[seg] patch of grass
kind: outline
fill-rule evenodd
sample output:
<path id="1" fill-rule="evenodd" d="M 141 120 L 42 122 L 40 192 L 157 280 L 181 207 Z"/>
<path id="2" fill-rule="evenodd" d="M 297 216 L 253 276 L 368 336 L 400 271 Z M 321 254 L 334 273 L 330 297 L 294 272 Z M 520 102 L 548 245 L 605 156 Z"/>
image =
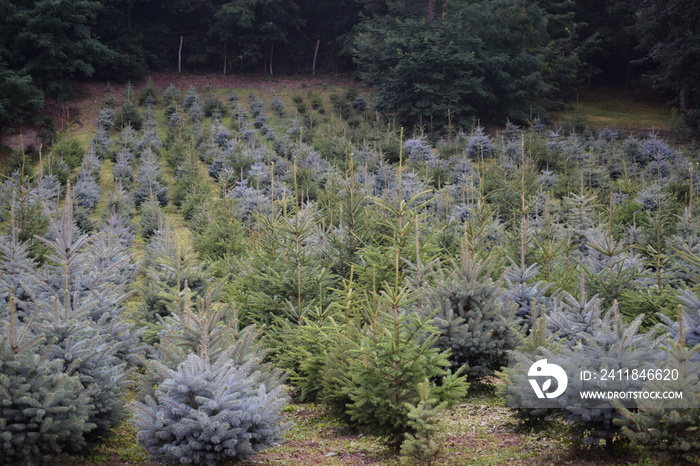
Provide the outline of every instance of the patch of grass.
<path id="1" fill-rule="evenodd" d="M 624 88 L 609 88 L 591 87 L 581 91 L 576 102 L 572 102 L 566 111 L 552 112 L 552 119 L 555 123 L 560 124 L 572 118 L 579 118 L 591 123 L 596 130 L 605 127 L 633 132 L 640 132 L 653 130 L 663 132 L 668 131 L 670 127 L 671 110 L 664 102 L 662 98 L 648 91 L 643 91 Z"/>
<path id="2" fill-rule="evenodd" d="M 159 463 L 151 462 L 147 450 L 138 444 L 135 428 L 126 420 L 122 425 L 114 430 L 114 435 L 97 446 L 91 454 L 74 458 L 71 464 L 78 465 L 112 465 L 119 464 L 142 465 L 155 465 Z"/>

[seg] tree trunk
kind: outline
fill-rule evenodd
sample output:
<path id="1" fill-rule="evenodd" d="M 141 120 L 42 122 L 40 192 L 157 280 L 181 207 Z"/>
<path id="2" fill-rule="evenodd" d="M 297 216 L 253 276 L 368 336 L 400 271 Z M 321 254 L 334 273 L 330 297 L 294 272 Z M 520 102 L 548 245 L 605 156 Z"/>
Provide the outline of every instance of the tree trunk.
<path id="1" fill-rule="evenodd" d="M 269 63 L 269 71 L 270 75 L 273 75 L 272 59 L 273 59 L 274 44 L 272 44 L 271 47 Z"/>
<path id="2" fill-rule="evenodd" d="M 182 53 L 182 49 L 184 40 L 184 36 L 182 34 L 180 37 L 180 43 L 178 53 L 178 74 L 182 73 L 181 72 Z"/>
<path id="3" fill-rule="evenodd" d="M 224 47 L 223 71 L 223 75 L 226 76 L 227 72 L 227 42 L 225 42 Z"/>
<path id="4" fill-rule="evenodd" d="M 315 50 L 313 58 L 312 69 L 312 74 L 315 74 L 316 70 L 316 66 L 317 56 L 319 49 L 320 43 L 320 39 L 317 39 Z"/>
<path id="5" fill-rule="evenodd" d="M 427 21 L 431 23 L 434 19 L 435 15 L 435 0 L 428 0 L 427 11 Z"/>
<path id="6" fill-rule="evenodd" d="M 447 17 L 448 1 L 448 0 L 444 0 L 443 3 L 442 14 L 442 18 L 444 21 Z"/>

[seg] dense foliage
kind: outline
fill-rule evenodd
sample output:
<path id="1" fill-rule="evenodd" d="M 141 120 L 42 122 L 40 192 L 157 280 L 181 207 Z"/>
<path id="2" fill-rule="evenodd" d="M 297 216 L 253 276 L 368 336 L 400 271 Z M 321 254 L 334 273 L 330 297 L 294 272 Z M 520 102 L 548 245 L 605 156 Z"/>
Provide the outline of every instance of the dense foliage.
<path id="1" fill-rule="evenodd" d="M 288 73 L 315 73 L 319 71 L 359 71 L 360 77 L 377 87 L 376 107 L 385 113 L 397 114 L 402 122 L 444 125 L 476 118 L 501 122 L 545 117 L 544 111 L 574 97 L 581 84 L 600 73 L 600 83 L 631 84 L 643 73 L 652 85 L 667 92 L 690 126 L 698 129 L 697 99 L 698 63 L 697 5 L 691 0 L 629 2 L 553 0 L 486 0 L 442 3 L 431 0 L 374 0 L 306 2 L 273 0 L 131 1 L 126 2 L 81 0 L 29 2 L 14 0 L 0 4 L 0 124 L 17 124 L 42 106 L 43 97 L 66 96 L 71 78 L 99 77 L 119 81 L 142 79 L 151 71 L 194 71 Z M 139 104 L 156 103 L 152 89 L 139 97 Z M 126 103 L 121 111 L 133 115 L 133 103 Z M 208 103 L 201 101 L 205 115 L 210 116 Z"/>
<path id="2" fill-rule="evenodd" d="M 376 105 L 379 110 L 388 113 L 396 112 L 402 124 L 415 125 L 422 119 L 424 124 L 444 126 L 451 119 L 453 124 L 465 124 L 470 117 L 521 121 L 532 115 L 532 107 L 548 87 L 541 72 L 544 64 L 539 55 L 547 39 L 546 35 L 539 32 L 545 30 L 544 12 L 534 4 L 523 8 L 516 2 L 498 0 L 468 4 L 452 12 L 441 20 L 430 21 L 424 18 L 404 18 L 400 13 L 402 9 L 396 5 L 389 14 L 364 23 L 357 38 L 355 55 L 362 79 L 376 87 Z M 541 113 L 541 108 L 534 108 L 535 113 Z"/>

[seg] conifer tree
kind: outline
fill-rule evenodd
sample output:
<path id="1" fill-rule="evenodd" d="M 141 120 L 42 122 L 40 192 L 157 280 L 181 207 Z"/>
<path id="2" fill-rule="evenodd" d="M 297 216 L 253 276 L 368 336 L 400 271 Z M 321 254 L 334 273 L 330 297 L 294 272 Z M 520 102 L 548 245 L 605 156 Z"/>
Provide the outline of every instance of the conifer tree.
<path id="1" fill-rule="evenodd" d="M 24 274 L 27 270 L 35 269 L 36 265 L 30 256 L 29 244 L 19 240 L 19 231 L 12 218 L 10 235 L 4 236 L 0 242 L 0 286 L 3 294 L 0 303 L 9 303 L 10 296 L 13 296 L 14 305 L 19 317 L 26 320 L 34 308 L 33 302 L 32 289 L 26 285 Z M 0 319 L 8 317 L 0 313 Z M 9 307 L 4 307 L 5 311 L 9 311 Z"/>
<path id="2" fill-rule="evenodd" d="M 3 303 L 0 322 L 0 461 L 4 464 L 47 464 L 68 453 L 80 451 L 86 444 L 84 435 L 95 427 L 87 421 L 91 411 L 90 390 L 81 383 L 77 374 L 61 370 L 62 361 L 50 358 L 45 349 L 47 338 L 17 317 L 12 300 L 8 303 Z"/>
<path id="3" fill-rule="evenodd" d="M 438 348 L 435 343 L 438 333 L 431 321 L 405 309 L 413 298 L 402 289 L 396 288 L 390 292 L 383 292 L 377 297 L 378 311 L 368 325 L 357 345 L 350 355 L 346 382 L 341 391 L 351 400 L 346 406 L 346 413 L 352 422 L 363 431 L 386 437 L 389 443 L 397 447 L 404 441 L 406 432 L 416 433 L 409 415 L 409 405 L 417 406 L 420 402 L 420 385 L 429 379 L 429 390 L 434 393 L 437 403 L 444 402 L 448 405 L 452 405 L 465 395 L 469 385 L 461 370 L 450 373 L 449 353 Z"/>
<path id="4" fill-rule="evenodd" d="M 121 149 L 116 155 L 116 162 L 112 171 L 115 183 L 119 184 L 126 189 L 130 189 L 133 181 L 133 155 L 127 150 Z"/>
<path id="5" fill-rule="evenodd" d="M 211 295 L 213 300 L 217 298 L 221 287 L 221 280 L 214 280 L 211 271 L 203 264 L 194 250 L 186 239 L 178 238 L 174 230 L 167 225 L 156 231 L 153 238 L 146 248 L 146 258 L 142 264 L 142 276 L 135 285 L 141 299 L 139 310 L 139 316 L 142 322 L 151 327 L 149 339 L 154 339 L 159 329 L 157 316 L 165 316 L 171 313 L 185 287 L 191 292 L 195 299 L 202 298 L 207 294 Z"/>
<path id="6" fill-rule="evenodd" d="M 125 87 L 125 94 L 124 99 L 120 108 L 116 113 L 115 125 L 119 130 L 129 126 L 138 131 L 141 127 L 143 122 L 143 118 L 141 115 L 135 102 L 135 97 L 132 82 L 128 82 Z"/>
<path id="7" fill-rule="evenodd" d="M 419 464 L 432 464 L 435 457 L 439 455 L 442 447 L 440 436 L 444 427 L 440 424 L 442 413 L 446 407 L 446 402 L 439 403 L 430 393 L 430 383 L 426 381 L 418 385 L 419 401 L 415 406 L 407 403 L 409 422 L 410 432 L 405 432 L 405 438 L 400 450 L 402 460 L 415 461 Z"/>
<path id="8" fill-rule="evenodd" d="M 317 228 L 315 224 L 317 211 L 314 205 L 308 205 L 297 209 L 291 218 L 285 217 L 283 213 L 272 213 L 260 218 L 258 230 L 266 233 L 251 244 L 249 255 L 237 261 L 238 271 L 234 286 L 236 299 L 242 311 L 241 319 L 245 323 L 255 323 L 268 326 L 281 319 L 299 323 L 306 310 L 316 307 L 324 308 L 329 304 L 330 294 L 327 289 L 334 287 L 335 277 L 326 268 L 322 260 L 323 256 L 317 248 L 313 247 L 312 240 Z"/>
<path id="9" fill-rule="evenodd" d="M 337 335 L 343 331 L 342 317 L 338 316 L 338 323 L 330 312 L 321 312 L 316 308 L 302 317 L 302 322 L 298 324 L 287 322 L 283 322 L 276 334 L 268 338 L 274 351 L 271 356 L 276 365 L 289 373 L 289 381 L 296 389 L 295 395 L 301 402 L 315 401 L 319 399 L 323 390 L 323 381 L 328 364 L 328 354 L 337 344 Z"/>
<path id="10" fill-rule="evenodd" d="M 672 236 L 668 239 L 668 248 L 666 252 L 665 257 L 669 258 L 669 267 L 671 275 L 674 280 L 686 285 L 694 284 L 700 282 L 700 260 L 694 260 L 694 258 L 700 257 L 700 225 L 697 218 L 693 214 L 690 208 L 686 207 L 682 215 L 678 215 L 678 221 L 676 227 L 676 234 Z"/>
<path id="11" fill-rule="evenodd" d="M 596 294 L 589 300 L 583 280 L 579 291 L 580 295 L 578 299 L 566 292 L 561 292 L 553 302 L 553 306 L 547 320 L 547 326 L 550 332 L 557 335 L 566 346 L 570 348 L 576 345 L 580 341 L 582 334 L 591 330 L 597 325 L 600 317 L 601 300 Z"/>
<path id="12" fill-rule="evenodd" d="M 98 203 L 101 195 L 101 190 L 97 182 L 92 175 L 83 172 L 79 177 L 75 185 L 75 199 L 76 205 L 84 208 L 91 212 L 94 210 Z"/>
<path id="13" fill-rule="evenodd" d="M 201 184 L 204 177 L 202 173 L 200 161 L 197 155 L 192 151 L 188 151 L 181 166 L 179 166 L 176 172 L 176 179 L 172 195 L 173 204 L 177 206 L 181 206 L 189 191 L 192 187 Z"/>
<path id="14" fill-rule="evenodd" d="M 115 208 L 109 215 L 104 218 L 100 231 L 104 232 L 107 237 L 118 239 L 122 246 L 126 248 L 130 247 L 132 245 L 134 237 L 134 231 L 128 216 L 118 213 Z"/>
<path id="15" fill-rule="evenodd" d="M 644 286 L 649 282 L 645 276 L 646 267 L 641 255 L 632 252 L 624 241 L 614 241 L 611 231 L 604 232 L 600 229 L 592 229 L 586 235 L 586 254 L 582 261 L 582 265 L 587 277 L 586 284 L 589 291 L 598 295 L 603 301 L 604 305 L 612 305 L 612 302 L 619 299 L 623 291 Z"/>
<path id="16" fill-rule="evenodd" d="M 163 145 L 163 144 L 156 130 L 156 124 L 154 119 L 147 119 L 142 134 L 142 136 L 137 145 L 137 150 L 142 154 L 147 150 L 152 151 L 155 155 L 160 155 Z"/>
<path id="17" fill-rule="evenodd" d="M 609 311 L 603 314 L 598 306 L 594 317 L 595 325 L 579 334 L 579 344 L 562 350 L 559 364 L 567 374 L 575 374 L 583 367 L 593 367 L 616 371 L 641 371 L 655 366 L 653 361 L 661 361 L 658 357 L 658 341 L 653 330 L 644 334 L 639 331 L 644 316 L 639 316 L 629 324 L 624 323 L 615 303 Z M 615 441 L 620 439 L 621 426 L 619 421 L 622 417 L 618 410 L 612 407 L 587 406 L 575 398 L 579 392 L 587 390 L 614 390 L 621 391 L 641 389 L 641 381 L 617 379 L 618 385 L 611 387 L 610 382 L 599 378 L 585 382 L 576 377 L 571 377 L 565 394 L 555 399 L 562 409 L 561 417 L 568 425 L 575 443 L 597 445 L 603 439 L 608 450 L 612 448 Z"/>
<path id="18" fill-rule="evenodd" d="M 194 243 L 196 249 L 206 261 L 214 261 L 241 254 L 245 251 L 244 238 L 246 231 L 243 223 L 236 213 L 234 202 L 228 199 L 222 199 L 209 202 L 206 210 L 202 210 L 200 215 L 192 225 L 195 235 Z"/>
<path id="19" fill-rule="evenodd" d="M 110 154 L 110 147 L 112 143 L 110 139 L 109 133 L 104 129 L 98 127 L 92 139 L 89 144 L 88 149 L 88 153 L 92 147 L 93 148 L 97 157 L 99 157 L 102 161 L 112 156 Z"/>
<path id="20" fill-rule="evenodd" d="M 682 321 L 676 321 L 667 316 L 660 314 L 659 316 L 663 323 L 663 327 L 674 340 L 678 340 L 682 336 L 685 343 L 691 348 L 700 344 L 700 300 L 694 292 L 690 290 L 682 290 L 679 295 L 683 317 Z M 694 357 L 696 363 L 700 363 L 700 356 L 696 353 Z"/>
<path id="21" fill-rule="evenodd" d="M 138 140 L 136 131 L 132 126 L 128 125 L 123 128 L 119 134 L 115 136 L 115 139 L 112 145 L 112 150 L 110 156 L 111 160 L 115 162 L 117 154 L 122 151 L 126 151 L 131 157 L 133 159 L 134 154 L 138 153 Z"/>
<path id="22" fill-rule="evenodd" d="M 217 464 L 224 460 L 243 460 L 282 440 L 281 434 L 287 428 L 282 411 L 287 401 L 282 393 L 282 374 L 262 363 L 263 352 L 255 342 L 256 330 L 251 327 L 239 333 L 236 321 L 225 322 L 224 309 L 214 310 L 208 302 L 198 310 L 191 309 L 185 288 L 181 307 L 163 320 L 163 328 L 155 357 L 147 362 L 151 378 L 143 385 L 145 389 L 143 401 L 135 401 L 130 407 L 140 442 L 149 450 L 155 459 L 172 463 Z"/>
<path id="23" fill-rule="evenodd" d="M 436 310 L 432 322 L 440 332 L 435 344 L 442 351 L 450 351 L 449 359 L 454 370 L 462 369 L 468 376 L 471 384 L 493 374 L 507 364 L 507 351 L 514 348 L 515 342 L 513 308 L 504 303 L 502 296 L 503 292 L 499 284 L 492 281 L 490 277 L 490 270 L 474 257 L 464 256 L 461 263 L 454 266 L 454 270 L 446 276 L 435 277 L 435 288 L 425 288 L 425 301 L 417 310 L 426 317 Z"/>
<path id="24" fill-rule="evenodd" d="M 125 361 L 139 352 L 138 335 L 121 317 L 121 305 L 130 295 L 126 288 L 130 284 L 127 276 L 120 281 L 122 265 L 126 260 L 111 252 L 109 244 L 95 242 L 99 236 L 78 235 L 74 227 L 71 194 L 68 188 L 63 215 L 59 222 L 50 217 L 50 238 L 39 238 L 47 247 L 45 263 L 40 267 L 30 261 L 22 260 L 22 248 L 15 245 L 8 249 L 18 261 L 17 266 L 23 269 L 20 273 L 20 283 L 27 292 L 22 337 L 38 343 L 26 345 L 30 352 L 26 357 L 38 364 L 50 364 L 50 373 L 44 371 L 47 382 L 52 378 L 74 380 L 78 385 L 70 389 L 71 400 L 60 394 L 55 395 L 70 405 L 62 409 L 75 413 L 75 427 L 63 425 L 71 438 L 64 440 L 57 439 L 26 438 L 28 448 L 46 448 L 30 445 L 35 441 L 45 442 L 57 454 L 82 448 L 85 444 L 106 433 L 121 420 L 122 408 L 121 396 L 126 386 Z M 1 320 L 14 329 L 18 323 L 11 303 L 12 315 Z M 40 417 L 47 414 L 36 404 Z M 11 335 L 11 345 L 17 343 Z M 53 428 L 46 424 L 47 433 Z M 50 423 L 52 418 L 47 415 L 46 420 Z M 61 446 L 57 443 L 70 442 Z"/>
<path id="25" fill-rule="evenodd" d="M 566 224 L 566 233 L 570 240 L 572 246 L 577 248 L 581 252 L 585 251 L 586 240 L 586 236 L 594 224 L 593 215 L 596 205 L 596 201 L 594 197 L 584 193 L 578 194 L 572 193 L 564 199 L 564 204 L 568 209 L 566 215 L 567 219 Z"/>
<path id="26" fill-rule="evenodd" d="M 439 250 L 435 236 L 420 227 L 428 221 L 425 209 L 431 200 L 424 186 L 414 186 L 410 189 L 406 180 L 411 178 L 405 176 L 400 162 L 395 175 L 391 169 L 382 175 L 378 172 L 375 180 L 380 187 L 376 190 L 383 198 L 374 198 L 374 202 L 379 208 L 380 216 L 377 227 L 381 233 L 378 238 L 361 249 L 359 254 L 362 259 L 356 268 L 359 283 L 363 284 L 372 291 L 376 291 L 383 286 L 391 286 L 398 281 L 401 282 L 405 277 L 405 269 L 408 264 L 427 264 L 436 258 Z M 395 259 L 397 253 L 400 259 L 397 267 Z"/>
<path id="27" fill-rule="evenodd" d="M 32 178 L 22 170 L 14 172 L 10 178 L 3 183 L 3 187 L 9 198 L 5 200 L 5 218 L 13 218 L 11 227 L 17 229 L 17 237 L 20 242 L 28 242 L 30 257 L 42 259 L 43 247 L 34 237 L 46 233 L 48 229 L 48 221 L 42 203 L 52 201 L 54 197 L 60 196 L 60 184 L 55 184 L 49 188 L 48 183 L 32 186 Z M 47 182 L 56 179 L 53 175 L 39 177 Z"/>
<path id="28" fill-rule="evenodd" d="M 149 239 L 166 225 L 166 220 L 165 214 L 158 200 L 155 196 L 150 196 L 147 201 L 143 202 L 140 207 L 140 213 L 141 213 L 139 225 L 140 234 L 145 238 Z"/>
<path id="29" fill-rule="evenodd" d="M 160 168 L 157 155 L 149 149 L 146 149 L 142 155 L 137 173 L 133 195 L 134 199 L 134 204 L 137 208 L 144 202 L 151 197 L 157 198 L 161 206 L 165 206 L 168 202 L 168 187 Z"/>
<path id="30" fill-rule="evenodd" d="M 184 98 L 183 105 L 186 110 L 190 110 L 191 107 L 197 103 L 201 104 L 199 96 L 196 90 L 193 86 L 190 86 L 187 91 Z"/>
<path id="31" fill-rule="evenodd" d="M 99 181 L 100 174 L 100 170 L 102 163 L 101 159 L 96 152 L 94 144 L 90 144 L 86 153 L 82 161 L 79 173 L 82 175 L 88 174 L 92 176 L 97 181 Z"/>
<path id="32" fill-rule="evenodd" d="M 547 322 L 548 316 L 545 308 L 536 306 L 533 310 L 531 331 L 526 335 L 518 334 L 519 344 L 510 354 L 509 366 L 504 369 L 503 374 L 506 384 L 501 387 L 500 394 L 506 396 L 508 405 L 517 409 L 516 417 L 531 423 L 541 423 L 554 417 L 558 414 L 556 409 L 541 406 L 539 402 L 531 388 L 528 375 L 528 370 L 535 362 L 543 359 L 556 360 L 556 356 L 561 352 L 562 345 L 557 334 L 549 333 Z"/>
<path id="33" fill-rule="evenodd" d="M 682 311 L 679 315 L 679 331 L 676 336 L 667 338 L 661 347 L 667 356 L 665 369 L 678 370 L 678 378 L 674 380 L 648 380 L 644 388 L 650 391 L 681 391 L 684 399 L 673 401 L 676 405 L 669 409 L 667 400 L 640 400 L 638 409 L 631 410 L 619 405 L 618 408 L 624 417 L 623 433 L 635 444 L 651 450 L 661 451 L 673 462 L 685 461 L 691 463 L 700 461 L 700 437 L 697 432 L 700 427 L 700 344 L 689 344 L 685 334 L 684 315 Z"/>
<path id="34" fill-rule="evenodd" d="M 85 436 L 87 441 L 94 441 L 100 436 L 108 436 L 111 428 L 119 424 L 123 418 L 123 403 L 121 399 L 128 384 L 126 369 L 126 363 L 121 361 L 117 352 L 123 344 L 105 328 L 107 324 L 95 323 L 91 318 L 91 314 L 97 306 L 94 302 L 84 301 L 79 304 L 61 303 L 55 298 L 50 308 L 41 303 L 35 329 L 47 336 L 47 351 L 49 359 L 59 362 L 57 369 L 65 374 L 75 374 L 82 385 L 90 394 L 90 409 L 87 421 L 94 426 Z M 122 356 L 129 354 L 134 348 L 124 349 Z M 131 328 L 126 324 L 120 329 L 128 332 Z M 127 338 L 126 343 L 134 343 Z"/>
<path id="35" fill-rule="evenodd" d="M 113 108 L 107 106 L 103 106 L 100 110 L 98 114 L 97 119 L 95 123 L 96 128 L 102 130 L 106 132 L 110 131 L 114 125 L 115 119 L 115 112 Z"/>
<path id="36" fill-rule="evenodd" d="M 532 327 L 533 309 L 544 309 L 548 312 L 552 305 L 551 301 L 546 294 L 551 285 L 543 282 L 529 283 L 538 275 L 539 271 L 538 265 L 534 264 L 525 269 L 513 263 L 511 268 L 506 271 L 504 278 L 506 286 L 503 296 L 503 300 L 507 303 L 514 303 L 516 307 L 515 314 L 515 318 L 519 320 L 527 332 Z"/>

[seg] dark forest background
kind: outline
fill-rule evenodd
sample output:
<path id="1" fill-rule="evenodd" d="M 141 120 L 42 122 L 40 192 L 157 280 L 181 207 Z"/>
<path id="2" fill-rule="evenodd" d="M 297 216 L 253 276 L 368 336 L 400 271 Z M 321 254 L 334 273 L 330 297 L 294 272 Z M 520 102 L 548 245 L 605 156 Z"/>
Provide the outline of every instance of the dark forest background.
<path id="1" fill-rule="evenodd" d="M 305 74 L 328 72 L 352 73 L 375 87 L 375 106 L 379 111 L 396 115 L 401 123 L 410 124 L 422 119 L 463 121 L 476 116 L 487 121 L 520 121 L 536 112 L 539 116 L 571 99 L 583 84 L 620 85 L 647 85 L 661 90 L 691 126 L 698 127 L 695 106 L 700 78 L 700 4 L 694 0 L 396 0 L 313 1 L 291 0 L 39 0 L 13 0 L 0 2 L 0 126 L 16 125 L 43 106 L 45 98 L 65 98 L 71 93 L 71 81 L 78 77 L 124 81 L 144 79 L 150 72 Z"/>

